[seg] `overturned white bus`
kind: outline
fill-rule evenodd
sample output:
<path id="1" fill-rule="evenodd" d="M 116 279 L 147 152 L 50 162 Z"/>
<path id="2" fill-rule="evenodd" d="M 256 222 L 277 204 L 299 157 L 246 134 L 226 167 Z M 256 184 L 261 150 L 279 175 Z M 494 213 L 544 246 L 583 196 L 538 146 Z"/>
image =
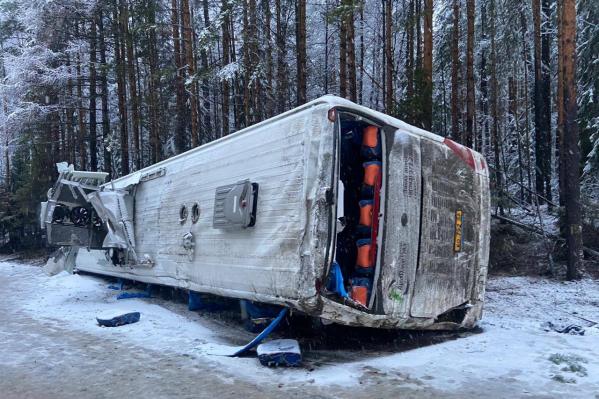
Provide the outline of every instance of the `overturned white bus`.
<path id="1" fill-rule="evenodd" d="M 103 172 L 79 172 L 62 164 L 60 175 L 42 207 L 41 219 L 50 244 L 70 248 L 69 258 L 78 270 L 288 307 L 325 320 L 348 325 L 410 329 L 448 329 L 473 327 L 482 314 L 489 248 L 489 195 L 488 169 L 482 156 L 470 149 L 386 115 L 334 96 L 325 96 L 290 111 L 108 183 Z"/>

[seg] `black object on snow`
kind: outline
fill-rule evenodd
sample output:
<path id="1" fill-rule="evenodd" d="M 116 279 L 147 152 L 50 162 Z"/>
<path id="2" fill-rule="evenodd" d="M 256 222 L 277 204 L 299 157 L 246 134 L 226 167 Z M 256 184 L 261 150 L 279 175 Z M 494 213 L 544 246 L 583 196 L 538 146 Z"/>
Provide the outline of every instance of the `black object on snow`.
<path id="1" fill-rule="evenodd" d="M 128 324 L 137 323 L 140 319 L 140 312 L 129 312 L 109 318 L 96 318 L 100 326 L 109 327 L 116 327 Z"/>
<path id="2" fill-rule="evenodd" d="M 553 331 L 564 334 L 574 335 L 578 335 L 582 336 L 585 334 L 585 330 L 582 326 L 573 324 L 568 325 L 564 327 L 554 325 L 552 322 L 547 322 L 544 326 L 546 327 L 544 331 Z"/>

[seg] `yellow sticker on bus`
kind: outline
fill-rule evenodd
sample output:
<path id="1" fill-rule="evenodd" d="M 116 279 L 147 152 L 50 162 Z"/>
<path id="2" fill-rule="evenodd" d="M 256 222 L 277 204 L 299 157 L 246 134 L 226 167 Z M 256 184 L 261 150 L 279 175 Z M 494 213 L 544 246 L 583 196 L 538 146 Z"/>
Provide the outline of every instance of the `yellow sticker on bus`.
<path id="1" fill-rule="evenodd" d="M 455 222 L 454 245 L 454 252 L 460 252 L 462 247 L 462 227 L 463 211 L 461 210 L 457 210 L 455 214 Z"/>

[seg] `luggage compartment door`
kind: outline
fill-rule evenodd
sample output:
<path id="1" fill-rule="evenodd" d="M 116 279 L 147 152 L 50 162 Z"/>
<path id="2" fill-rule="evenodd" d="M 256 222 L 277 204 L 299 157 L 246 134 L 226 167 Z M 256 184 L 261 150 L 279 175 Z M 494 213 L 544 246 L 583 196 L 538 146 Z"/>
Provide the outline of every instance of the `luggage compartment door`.
<path id="1" fill-rule="evenodd" d="M 446 143 L 421 140 L 422 166 L 422 198 L 420 244 L 418 263 L 410 313 L 415 317 L 435 317 L 469 300 L 478 259 L 477 255 L 480 230 L 480 190 L 476 173 L 473 166 L 459 156 L 456 150 L 472 157 L 470 150 L 446 139 Z"/>

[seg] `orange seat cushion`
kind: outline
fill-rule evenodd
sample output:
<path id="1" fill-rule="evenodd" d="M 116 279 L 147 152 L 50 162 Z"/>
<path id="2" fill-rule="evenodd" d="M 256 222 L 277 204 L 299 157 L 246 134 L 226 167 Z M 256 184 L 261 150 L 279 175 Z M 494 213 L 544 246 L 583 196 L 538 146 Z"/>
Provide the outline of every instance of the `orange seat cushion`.
<path id="1" fill-rule="evenodd" d="M 362 141 L 362 145 L 372 148 L 376 147 L 378 143 L 378 128 L 375 126 L 369 126 L 364 129 L 363 134 Z"/>

